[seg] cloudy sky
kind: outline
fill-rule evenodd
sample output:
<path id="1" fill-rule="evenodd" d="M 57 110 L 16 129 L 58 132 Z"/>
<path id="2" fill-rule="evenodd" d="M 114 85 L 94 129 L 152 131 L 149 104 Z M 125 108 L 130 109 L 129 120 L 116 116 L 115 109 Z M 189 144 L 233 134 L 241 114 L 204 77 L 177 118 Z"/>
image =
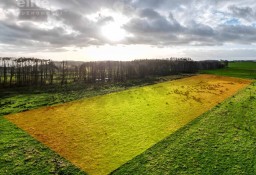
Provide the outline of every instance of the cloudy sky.
<path id="1" fill-rule="evenodd" d="M 126 60 L 150 58 L 189 57 L 195 60 L 212 59 L 256 59 L 256 0 L 210 0 L 0 0 L 0 56 L 27 56 L 60 60 L 81 60 L 85 61 L 92 60 Z"/>

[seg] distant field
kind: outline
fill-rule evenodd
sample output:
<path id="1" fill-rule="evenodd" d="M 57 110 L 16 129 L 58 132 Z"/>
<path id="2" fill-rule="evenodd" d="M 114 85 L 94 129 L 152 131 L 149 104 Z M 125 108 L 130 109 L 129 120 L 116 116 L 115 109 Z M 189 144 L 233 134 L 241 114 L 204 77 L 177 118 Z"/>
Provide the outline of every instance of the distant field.
<path id="1" fill-rule="evenodd" d="M 243 78 L 256 79 L 256 62 L 230 62 L 228 66 L 228 68 L 213 70 L 204 70 L 200 72 L 202 73 L 211 74 L 225 76 L 236 77 Z"/>
<path id="2" fill-rule="evenodd" d="M 240 69 L 249 70 L 256 70 L 256 62 L 229 62 L 229 66 L 227 67 L 232 68 Z"/>
<path id="3" fill-rule="evenodd" d="M 141 153 L 191 121 L 200 115 L 234 94 L 239 90 L 245 88 L 252 81 L 233 78 L 208 75 L 200 75 L 192 77 L 158 84 L 124 91 L 77 101 L 51 107 L 47 107 L 7 116 L 6 118 L 58 153 L 89 174 L 108 174 L 120 166 Z"/>

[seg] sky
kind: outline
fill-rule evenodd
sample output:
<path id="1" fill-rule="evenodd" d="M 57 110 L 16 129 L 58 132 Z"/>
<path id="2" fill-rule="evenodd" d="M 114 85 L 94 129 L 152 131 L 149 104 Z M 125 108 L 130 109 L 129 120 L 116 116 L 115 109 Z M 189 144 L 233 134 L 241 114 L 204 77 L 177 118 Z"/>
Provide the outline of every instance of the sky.
<path id="1" fill-rule="evenodd" d="M 0 0 L 0 57 L 8 56 L 13 57 L 33 57 L 57 60 L 75 60 L 82 61 L 105 60 L 124 60 L 145 59 L 179 57 L 187 57 L 197 60 L 221 59 L 230 60 L 256 60 L 256 0 L 210 0 Z"/>

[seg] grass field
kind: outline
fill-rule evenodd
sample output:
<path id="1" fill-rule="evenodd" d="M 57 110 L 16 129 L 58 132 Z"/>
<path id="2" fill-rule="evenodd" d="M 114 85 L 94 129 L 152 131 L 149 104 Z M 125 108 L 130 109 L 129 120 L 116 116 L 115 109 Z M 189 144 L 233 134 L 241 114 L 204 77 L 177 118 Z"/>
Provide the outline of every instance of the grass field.
<path id="1" fill-rule="evenodd" d="M 202 75 L 193 77 L 144 87 L 87 99 L 64 104 L 52 107 L 48 107 L 7 116 L 8 119 L 13 122 L 36 138 L 67 159 L 90 174 L 105 174 L 109 173 L 169 135 L 225 99 L 248 85 L 252 81 L 239 79 L 206 75 Z"/>
<path id="2" fill-rule="evenodd" d="M 2 116 L 0 119 L 0 175 L 38 175 L 61 174 L 67 174 L 86 175 L 83 171 L 76 167 L 68 161 L 63 158 L 56 153 L 37 141 L 28 134 L 20 129 L 15 125 L 5 119 Z"/>
<path id="3" fill-rule="evenodd" d="M 58 86 L 38 88 L 24 88 L 4 89 L 0 89 L 0 156 L 0 174 L 8 175 L 19 174 L 69 174 L 84 174 L 84 172 L 73 165 L 65 159 L 38 141 L 37 141 L 31 136 L 4 118 L 2 116 L 13 113 L 30 110 L 44 106 L 48 106 L 75 100 L 82 98 L 86 98 L 94 96 L 101 95 L 113 92 L 120 91 L 133 87 L 143 86 L 160 82 L 177 79 L 191 75 L 173 75 L 175 76 L 159 77 L 152 77 L 147 79 L 130 81 L 118 84 L 109 84 L 97 86 L 85 85 L 84 84 L 78 85 Z"/>
<path id="4" fill-rule="evenodd" d="M 205 70 L 201 71 L 201 73 L 210 74 L 225 76 L 235 77 L 242 78 L 256 79 L 256 62 L 229 62 L 228 67 L 223 69 L 213 70 Z"/>
<path id="5" fill-rule="evenodd" d="M 252 85 L 227 100 L 193 121 L 192 122 L 149 149 L 112 173 L 114 175 L 154 175 L 165 174 L 186 175 L 190 174 L 233 175 L 256 175 L 256 89 L 256 85 L 254 82 L 254 86 Z"/>
<path id="6" fill-rule="evenodd" d="M 1 97 L 0 106 L 0 117 L 4 115 L 25 111 L 37 108 L 44 106 L 50 106 L 55 104 L 59 104 L 68 102 L 83 98 L 85 98 L 102 95 L 114 92 L 125 90 L 134 87 L 147 86 L 145 85 L 155 84 L 164 81 L 169 81 L 186 77 L 190 76 L 192 75 L 170 75 L 172 76 L 158 77 L 150 77 L 146 79 L 129 81 L 128 82 L 111 84 L 88 85 L 84 84 L 72 84 L 64 86 L 59 85 L 59 86 L 55 85 L 51 87 L 34 88 L 36 87 L 26 88 L 28 87 L 22 88 L 0 89 L 0 99 Z"/>

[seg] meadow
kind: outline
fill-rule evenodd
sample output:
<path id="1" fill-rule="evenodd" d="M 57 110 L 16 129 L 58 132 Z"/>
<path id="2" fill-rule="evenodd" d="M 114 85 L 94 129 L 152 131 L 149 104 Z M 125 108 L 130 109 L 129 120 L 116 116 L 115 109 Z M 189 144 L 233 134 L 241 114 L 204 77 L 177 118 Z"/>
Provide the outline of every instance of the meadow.
<path id="1" fill-rule="evenodd" d="M 250 84 L 251 80 L 248 80 L 210 75 L 200 75 L 138 88 L 133 88 L 125 91 L 84 99 L 63 104 L 24 112 L 7 116 L 6 118 L 11 121 L 41 142 L 89 174 L 108 174 L 154 145 L 179 129 L 199 116 Z"/>
<path id="2" fill-rule="evenodd" d="M 249 61 L 245 62 L 247 61 L 243 62 L 230 62 L 228 63 L 228 67 L 226 68 L 214 70 L 203 70 L 199 72 L 201 73 L 208 74 L 212 74 L 216 75 L 225 76 L 235 77 L 242 78 L 252 79 L 256 79 L 256 62 Z"/>
<path id="3" fill-rule="evenodd" d="M 179 129 L 170 133 L 166 138 L 158 142 L 141 154 L 135 155 L 136 157 L 126 162 L 117 170 L 113 170 L 112 174 L 251 174 L 255 174 L 255 136 L 256 96 L 255 82 L 244 90 L 240 90 L 239 93 L 226 99 L 223 103 L 219 103 L 212 109 L 208 111 L 199 117 L 191 120 L 188 124 L 181 125 Z M 44 144 L 38 141 L 27 132 L 21 129 L 14 124 L 3 117 L 5 115 L 52 105 L 69 102 L 74 100 L 92 97 L 125 90 L 132 88 L 132 89 L 147 85 L 175 79 L 184 78 L 182 75 L 135 81 L 130 82 L 96 86 L 73 85 L 57 86 L 48 89 L 42 88 L 14 88 L 0 91 L 0 156 L 0 174 L 87 174 L 83 170 L 66 159 Z M 201 72 L 216 75 L 255 79 L 255 63 L 251 62 L 230 62 L 228 68 Z M 201 99 L 182 91 L 176 91 L 176 94 L 183 96 L 189 96 L 199 103 Z"/>
<path id="4" fill-rule="evenodd" d="M 256 88 L 256 82 L 234 96 L 229 98 L 223 102 L 194 120 L 173 134 L 169 136 L 146 151 L 119 168 L 110 174 L 117 175 L 145 175 L 149 174 L 154 175 L 165 174 L 186 175 L 190 174 L 243 175 L 241 174 L 252 175 L 256 174 L 256 146 Z"/>
<path id="5" fill-rule="evenodd" d="M 1 89 L 0 92 L 0 149 L 0 174 L 44 174 L 85 174 L 85 172 L 81 170 L 49 148 L 15 125 L 4 118 L 3 116 L 6 115 L 39 108 L 44 106 L 48 106 L 65 103 L 71 101 L 83 98 L 102 95 L 114 92 L 125 90 L 131 88 L 145 86 L 150 84 L 154 84 L 165 81 L 169 81 L 190 76 L 192 75 L 171 75 L 173 76 L 157 77 L 151 77 L 144 79 L 129 81 L 122 83 L 106 84 L 94 85 L 74 84 L 62 86 L 61 85 L 57 86 L 55 85 L 50 87 L 22 88 Z"/>
<path id="6" fill-rule="evenodd" d="M 51 105 L 64 103 L 78 99 L 91 97 L 124 90 L 133 87 L 138 87 L 163 81 L 178 79 L 188 75 L 173 75 L 175 76 L 156 77 L 146 78 L 148 79 L 129 81 L 124 83 L 120 83 L 101 85 L 100 86 L 79 84 L 79 85 L 74 84 L 62 86 L 57 86 L 37 88 L 23 88 L 1 89 L 0 92 L 0 148 L 0 174 L 10 175 L 15 174 L 85 174 L 84 172 L 37 140 L 27 133 L 19 128 L 15 125 L 4 118 L 4 115 L 26 111 L 44 106 L 51 106 Z"/>

